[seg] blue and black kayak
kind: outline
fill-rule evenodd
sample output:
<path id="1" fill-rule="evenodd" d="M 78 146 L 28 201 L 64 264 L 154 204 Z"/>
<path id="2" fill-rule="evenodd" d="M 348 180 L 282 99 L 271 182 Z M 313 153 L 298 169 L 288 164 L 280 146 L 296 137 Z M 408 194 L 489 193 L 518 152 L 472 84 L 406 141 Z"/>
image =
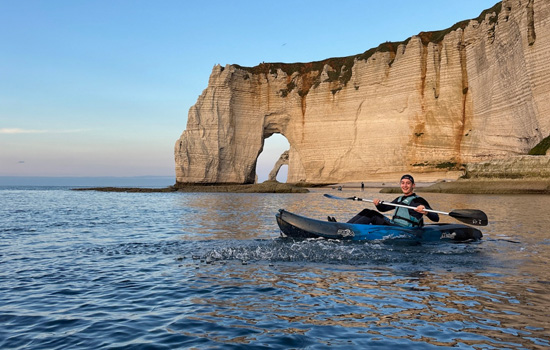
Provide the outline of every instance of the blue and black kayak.
<path id="1" fill-rule="evenodd" d="M 481 231 L 468 225 L 447 223 L 435 224 L 429 224 L 419 228 L 413 228 L 397 226 L 383 225 L 349 224 L 351 223 L 325 221 L 314 219 L 299 215 L 280 209 L 276 215 L 276 219 L 282 236 L 301 239 L 312 238 L 319 238 L 358 241 L 384 240 L 389 239 L 411 239 L 421 241 L 472 241 L 481 239 L 482 235 Z"/>

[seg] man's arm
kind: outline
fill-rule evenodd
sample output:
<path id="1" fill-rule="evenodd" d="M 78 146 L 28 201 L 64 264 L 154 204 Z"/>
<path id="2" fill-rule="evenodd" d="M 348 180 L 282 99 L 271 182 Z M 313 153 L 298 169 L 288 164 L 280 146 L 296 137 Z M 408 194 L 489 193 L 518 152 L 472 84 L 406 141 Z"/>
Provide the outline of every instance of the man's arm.
<path id="1" fill-rule="evenodd" d="M 410 205 L 418 207 L 419 205 L 423 205 L 426 209 L 432 209 L 429 204 L 424 198 L 420 197 L 416 198 Z M 425 215 L 432 221 L 435 222 L 439 222 L 439 216 L 437 213 L 429 212 Z"/>
<path id="2" fill-rule="evenodd" d="M 384 204 L 381 204 L 379 199 L 375 198 L 377 199 L 372 200 L 375 205 L 377 210 L 381 212 L 386 212 L 395 209 L 395 207 L 393 206 L 388 205 Z M 396 198 L 390 203 L 396 203 L 398 198 Z"/>

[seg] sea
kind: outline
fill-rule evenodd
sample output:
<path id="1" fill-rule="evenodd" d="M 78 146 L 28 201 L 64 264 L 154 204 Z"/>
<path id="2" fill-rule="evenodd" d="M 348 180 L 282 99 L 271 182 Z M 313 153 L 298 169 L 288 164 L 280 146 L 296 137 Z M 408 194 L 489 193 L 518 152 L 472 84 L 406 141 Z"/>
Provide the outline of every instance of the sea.
<path id="1" fill-rule="evenodd" d="M 327 199 L 323 193 L 390 200 L 396 195 L 378 193 L 378 189 L 346 189 L 316 188 L 305 194 L 167 193 L 121 193 L 72 190 L 71 186 L 0 186 L 0 349 L 425 349 L 550 349 L 550 195 L 482 195 L 424 194 L 434 209 L 446 211 L 470 208 L 486 211 L 490 224 L 482 228 L 482 241 L 459 243 L 442 242 L 417 243 L 396 241 L 348 242 L 333 240 L 294 240 L 281 237 L 274 215 L 281 209 L 324 220 L 328 214 L 343 222 L 372 203 Z M 457 222 L 451 217 L 441 215 L 442 222 Z"/>

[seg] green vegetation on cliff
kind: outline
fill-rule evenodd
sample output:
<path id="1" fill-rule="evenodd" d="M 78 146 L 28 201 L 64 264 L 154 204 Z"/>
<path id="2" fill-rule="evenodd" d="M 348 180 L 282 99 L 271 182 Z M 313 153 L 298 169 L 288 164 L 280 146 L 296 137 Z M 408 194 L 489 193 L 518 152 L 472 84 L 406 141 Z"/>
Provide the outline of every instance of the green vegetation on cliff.
<path id="1" fill-rule="evenodd" d="M 550 136 L 549 136 L 545 138 L 540 142 L 532 149 L 530 150 L 528 154 L 531 155 L 546 155 L 546 153 L 550 147 Z"/>

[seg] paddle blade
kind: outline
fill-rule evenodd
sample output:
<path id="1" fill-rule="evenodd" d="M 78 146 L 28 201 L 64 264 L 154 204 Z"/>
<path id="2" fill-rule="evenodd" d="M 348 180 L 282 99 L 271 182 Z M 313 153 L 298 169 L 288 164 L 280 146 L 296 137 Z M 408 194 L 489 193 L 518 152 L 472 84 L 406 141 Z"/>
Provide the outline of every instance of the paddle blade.
<path id="1" fill-rule="evenodd" d="M 333 199 L 342 200 L 358 200 L 357 197 L 341 197 L 335 196 L 328 194 L 324 194 L 325 197 Z"/>
<path id="2" fill-rule="evenodd" d="M 480 226 L 485 226 L 488 224 L 488 220 L 487 216 L 483 211 L 474 209 L 457 209 L 450 212 L 449 215 L 454 218 L 465 223 Z"/>

